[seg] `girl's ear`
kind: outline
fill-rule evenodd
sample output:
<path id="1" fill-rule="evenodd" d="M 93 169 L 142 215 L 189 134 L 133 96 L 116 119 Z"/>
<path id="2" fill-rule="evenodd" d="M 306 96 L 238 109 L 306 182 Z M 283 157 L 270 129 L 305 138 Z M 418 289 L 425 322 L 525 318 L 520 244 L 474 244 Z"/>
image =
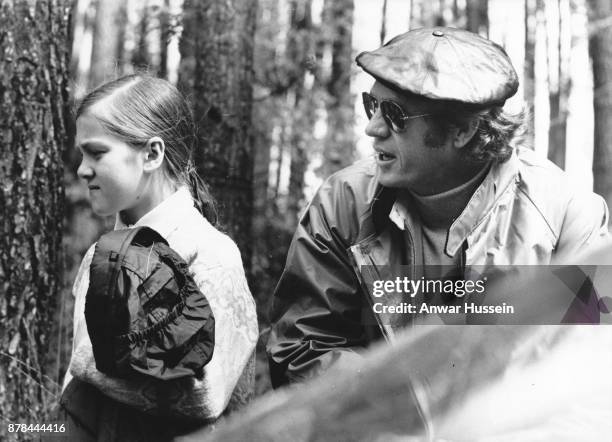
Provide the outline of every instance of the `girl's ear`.
<path id="1" fill-rule="evenodd" d="M 162 165 L 165 154 L 165 145 L 163 140 L 159 137 L 151 137 L 147 142 L 144 148 L 144 170 L 147 172 L 152 172 L 160 168 Z"/>

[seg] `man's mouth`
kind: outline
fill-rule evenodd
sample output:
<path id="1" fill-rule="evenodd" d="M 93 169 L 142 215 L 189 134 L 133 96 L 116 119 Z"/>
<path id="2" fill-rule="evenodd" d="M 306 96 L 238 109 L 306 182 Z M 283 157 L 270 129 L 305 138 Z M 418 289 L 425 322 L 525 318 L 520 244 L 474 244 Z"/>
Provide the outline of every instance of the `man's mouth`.
<path id="1" fill-rule="evenodd" d="M 89 185 L 88 188 L 90 190 L 98 190 L 99 188 L 99 186 L 93 185 Z"/>
<path id="2" fill-rule="evenodd" d="M 397 158 L 393 155 L 383 151 L 375 151 L 375 156 L 377 160 L 382 162 L 391 161 Z"/>

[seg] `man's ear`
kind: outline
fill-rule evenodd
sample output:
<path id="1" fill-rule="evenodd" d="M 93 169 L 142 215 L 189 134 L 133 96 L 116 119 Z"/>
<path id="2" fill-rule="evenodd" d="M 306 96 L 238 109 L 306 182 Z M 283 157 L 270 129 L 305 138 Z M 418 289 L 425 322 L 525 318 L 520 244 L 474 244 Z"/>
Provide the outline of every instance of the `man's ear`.
<path id="1" fill-rule="evenodd" d="M 465 125 L 461 127 L 456 128 L 454 132 L 453 143 L 454 148 L 463 148 L 474 136 L 478 128 L 479 124 L 478 118 L 470 118 L 469 122 Z"/>
<path id="2" fill-rule="evenodd" d="M 147 172 L 152 172 L 156 170 L 161 167 L 164 159 L 165 153 L 165 146 L 164 142 L 161 138 L 156 136 L 149 139 L 146 144 L 144 148 L 144 170 Z"/>

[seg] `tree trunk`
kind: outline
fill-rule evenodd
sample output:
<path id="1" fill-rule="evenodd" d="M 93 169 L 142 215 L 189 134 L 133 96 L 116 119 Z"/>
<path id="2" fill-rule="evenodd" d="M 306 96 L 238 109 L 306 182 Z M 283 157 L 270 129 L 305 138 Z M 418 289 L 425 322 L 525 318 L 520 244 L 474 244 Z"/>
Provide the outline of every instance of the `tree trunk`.
<path id="1" fill-rule="evenodd" d="M 288 228 L 293 230 L 297 224 L 299 212 L 304 193 L 304 177 L 308 164 L 307 149 L 313 144 L 312 135 L 315 122 L 315 105 L 313 89 L 319 85 L 319 79 L 315 78 L 309 90 L 306 83 L 309 56 L 314 52 L 314 37 L 311 13 L 311 0 L 292 0 L 290 8 L 291 12 L 290 27 L 288 34 L 287 63 L 294 65 L 296 80 L 294 86 L 288 95 L 288 105 L 295 110 L 289 120 L 291 124 L 289 140 L 291 153 L 286 221 Z"/>
<path id="2" fill-rule="evenodd" d="M 408 21 L 408 30 L 411 30 L 419 26 L 415 26 L 416 24 L 416 14 L 415 7 L 416 9 L 415 0 L 409 0 Z"/>
<path id="3" fill-rule="evenodd" d="M 467 0 L 466 5 L 467 25 L 466 27 L 469 31 L 483 35 L 488 37 L 488 0 Z"/>
<path id="4" fill-rule="evenodd" d="M 608 205 L 612 207 L 612 44 L 612 27 L 611 23 L 612 13 L 612 5 L 609 0 L 589 0 L 589 50 L 592 61 L 594 86 L 594 155 L 593 162 L 594 190 L 605 198 Z"/>
<path id="5" fill-rule="evenodd" d="M 114 0 L 97 0 L 96 15 L 93 36 L 93 42 L 89 75 L 88 87 L 91 89 L 110 79 L 114 78 L 118 40 L 117 18 L 118 18 L 121 2 Z"/>
<path id="6" fill-rule="evenodd" d="M 137 43 L 134 52 L 132 53 L 131 60 L 132 65 L 137 68 L 148 68 L 151 64 L 151 54 L 148 43 L 148 34 L 151 28 L 150 23 L 151 19 L 150 15 L 149 0 L 143 0 L 139 9 L 139 21 L 136 27 L 136 32 L 135 39 Z"/>
<path id="7" fill-rule="evenodd" d="M 70 71 L 73 83 L 72 90 L 73 97 L 78 100 L 84 96 L 89 87 L 89 75 L 91 60 L 91 52 L 93 43 L 89 37 L 93 35 L 96 20 L 95 13 L 95 1 L 83 0 L 73 0 L 71 12 L 72 29 L 74 38 L 71 49 L 70 66 Z"/>
<path id="8" fill-rule="evenodd" d="M 279 11 L 279 0 L 260 0 L 257 21 L 260 25 L 257 27 L 255 40 L 256 44 L 254 58 L 266 61 L 253 66 L 255 73 L 254 77 L 256 102 L 253 108 L 253 116 L 254 126 L 253 137 L 254 143 L 253 168 L 254 172 L 253 181 L 254 205 L 253 203 L 254 218 L 253 233 L 257 241 L 262 240 L 264 230 L 269 224 L 269 212 L 273 207 L 275 202 L 271 196 L 271 147 L 274 143 L 275 130 L 278 126 L 277 122 L 281 113 L 278 98 L 274 92 L 278 86 L 272 78 L 279 62 L 278 45 L 281 23 Z M 268 246 L 263 246 L 260 251 L 257 247 L 253 250 L 254 254 L 266 255 Z"/>
<path id="9" fill-rule="evenodd" d="M 196 158 L 200 174 L 210 185 L 219 204 L 222 222 L 241 250 L 244 264 L 248 267 L 251 253 L 251 221 L 253 202 L 253 135 L 251 119 L 253 71 L 253 44 L 257 1 L 253 0 L 202 1 L 188 0 L 184 6 L 184 29 L 181 41 L 182 66 L 179 81 L 193 98 L 194 115 L 199 127 L 199 154 Z"/>
<path id="10" fill-rule="evenodd" d="M 86 23 L 86 10 L 82 4 L 84 0 L 72 0 L 72 13 L 73 27 L 72 32 L 81 43 L 82 40 Z M 74 44 L 74 39 L 71 48 L 71 52 L 69 70 L 70 74 L 75 82 L 78 83 L 78 69 L 81 52 L 81 44 Z"/>
<path id="11" fill-rule="evenodd" d="M 117 39 L 115 47 L 115 57 L 117 69 L 117 76 L 121 76 L 126 74 L 126 65 L 129 59 L 126 52 L 125 43 L 127 35 L 128 20 L 127 11 L 127 1 L 125 2 L 121 2 L 117 11 L 115 26 L 117 30 Z"/>
<path id="12" fill-rule="evenodd" d="M 385 42 L 386 36 L 386 30 L 387 8 L 387 0 L 383 0 L 382 11 L 381 25 L 380 36 L 380 43 L 382 46 Z"/>
<path id="13" fill-rule="evenodd" d="M 444 26 L 445 22 L 443 15 L 440 14 L 440 11 L 443 6 L 439 0 L 436 2 L 429 0 L 411 0 L 410 7 L 409 29 L 413 29 L 421 27 Z"/>
<path id="14" fill-rule="evenodd" d="M 168 48 L 169 41 L 172 31 L 170 24 L 170 7 L 169 0 L 164 0 L 163 4 L 159 13 L 160 35 L 160 57 L 158 73 L 159 76 L 167 79 Z"/>
<path id="15" fill-rule="evenodd" d="M 537 11 L 536 0 L 524 0 L 524 35 L 525 43 L 524 74 L 524 100 L 528 108 L 528 132 L 529 146 L 534 149 L 535 145 L 534 134 L 535 132 L 535 110 L 534 106 L 535 98 L 535 56 L 536 34 L 537 23 L 536 18 Z"/>
<path id="16" fill-rule="evenodd" d="M 561 168 L 565 168 L 566 141 L 567 127 L 567 105 L 569 94 L 570 83 L 567 71 L 567 60 L 569 48 L 563 44 L 565 29 L 568 25 L 563 19 L 562 0 L 556 0 L 556 6 L 558 14 L 558 34 L 555 48 L 556 60 L 555 64 L 548 62 L 549 78 L 549 97 L 550 119 L 548 149 L 548 158 Z M 547 28 L 547 53 L 550 54 L 550 30 Z M 556 72 L 552 71 L 556 65 Z"/>
<path id="17" fill-rule="evenodd" d="M 61 248 L 63 207 L 64 203 L 62 151 L 67 144 L 66 118 L 68 110 L 68 58 L 69 0 L 13 1 L 4 1 L 0 2 L 0 163 L 0 205 L 2 224 L 0 235 L 0 416 L 0 440 L 7 440 L 7 423 L 49 423 L 49 410 L 56 400 L 57 386 L 51 382 L 44 362 L 49 352 L 49 331 L 61 283 L 62 257 Z"/>
<path id="18" fill-rule="evenodd" d="M 325 5 L 326 13 L 324 18 L 326 27 L 329 31 L 329 39 L 332 49 L 332 62 L 330 78 L 327 83 L 328 100 L 327 109 L 327 133 L 325 147 L 323 154 L 324 160 L 320 172 L 326 177 L 348 165 L 352 162 L 354 154 L 354 143 L 353 120 L 354 114 L 353 97 L 350 90 L 350 72 L 353 61 L 352 48 L 352 31 L 354 4 L 353 0 L 326 0 Z"/>

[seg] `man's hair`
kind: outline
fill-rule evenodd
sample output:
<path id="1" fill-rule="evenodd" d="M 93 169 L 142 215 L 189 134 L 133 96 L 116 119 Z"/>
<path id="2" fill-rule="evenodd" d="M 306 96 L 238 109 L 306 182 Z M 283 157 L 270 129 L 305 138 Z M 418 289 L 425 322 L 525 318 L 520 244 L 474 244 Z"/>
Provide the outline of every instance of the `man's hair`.
<path id="1" fill-rule="evenodd" d="M 491 161 L 502 163 L 509 159 L 517 142 L 522 141 L 526 132 L 525 113 L 524 109 L 515 114 L 505 111 L 502 106 L 497 106 L 483 110 L 473 110 L 459 104 L 445 105 L 444 110 L 427 118 L 429 129 L 425 137 L 425 144 L 430 147 L 438 147 L 446 141 L 453 128 L 467 129 L 471 121 L 476 120 L 477 130 L 469 142 L 463 147 L 462 151 L 468 160 L 479 163 Z"/>

